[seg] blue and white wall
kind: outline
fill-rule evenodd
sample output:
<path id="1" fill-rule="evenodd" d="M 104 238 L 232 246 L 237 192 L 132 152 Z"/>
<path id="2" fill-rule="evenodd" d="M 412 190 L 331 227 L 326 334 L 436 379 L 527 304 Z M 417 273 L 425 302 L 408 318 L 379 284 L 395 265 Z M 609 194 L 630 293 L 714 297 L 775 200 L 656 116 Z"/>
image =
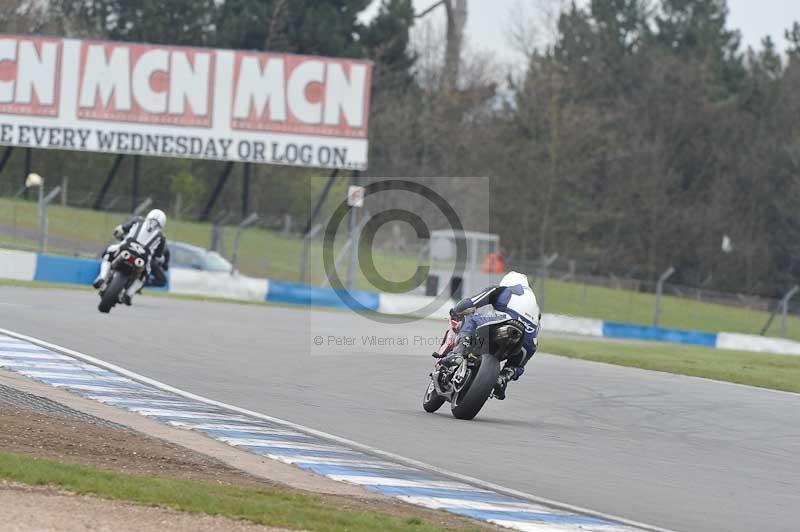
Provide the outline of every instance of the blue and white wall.
<path id="1" fill-rule="evenodd" d="M 591 337 L 664 342 L 707 347 L 793 355 L 800 355 L 800 342 L 735 333 L 711 333 L 670 329 L 545 313 L 542 319 L 543 330 Z M 164 290 L 178 294 L 217 297 L 245 301 L 303 305 L 347 309 L 348 305 L 343 295 L 332 289 L 230 274 L 182 269 L 174 269 L 169 272 L 169 284 Z M 88 285 L 95 279 L 99 271 L 99 263 L 95 260 L 37 254 L 28 252 L 0 249 L 0 278 L 17 280 Z M 384 314 L 409 315 L 431 303 L 434 299 L 425 296 L 357 291 L 349 294 L 362 308 Z M 431 313 L 426 313 L 425 318 L 446 319 L 453 302 L 445 301 Z"/>

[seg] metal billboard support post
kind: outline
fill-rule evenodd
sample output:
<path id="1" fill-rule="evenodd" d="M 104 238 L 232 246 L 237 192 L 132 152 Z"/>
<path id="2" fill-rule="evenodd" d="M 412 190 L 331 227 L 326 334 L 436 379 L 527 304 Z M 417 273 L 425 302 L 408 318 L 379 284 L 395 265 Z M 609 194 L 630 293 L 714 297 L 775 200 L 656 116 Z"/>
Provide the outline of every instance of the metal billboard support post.
<path id="1" fill-rule="evenodd" d="M 141 155 L 134 155 L 133 158 L 132 190 L 131 205 L 131 209 L 135 210 L 139 200 L 140 169 L 141 163 Z"/>
<path id="2" fill-rule="evenodd" d="M 212 210 L 217 199 L 221 193 L 231 173 L 234 164 L 231 160 L 225 166 L 222 173 L 221 173 L 215 186 L 209 197 L 206 205 L 200 217 L 200 221 L 208 221 Z"/>
<path id="3" fill-rule="evenodd" d="M 101 188 L 93 205 L 93 210 L 101 210 L 103 202 L 108 191 L 125 156 L 124 154 L 118 154 L 115 158 L 111 168 L 104 183 Z"/>
<path id="4" fill-rule="evenodd" d="M 234 250 L 231 263 L 232 261 L 231 276 L 235 273 L 238 265 L 238 261 L 241 235 L 244 229 L 254 223 L 258 220 L 258 216 L 256 213 L 252 213 L 239 224 L 235 238 L 234 245 Z"/>
<path id="5" fill-rule="evenodd" d="M 0 172 L 1 174 L 10 157 L 13 151 L 14 146 L 7 146 L 3 153 L 2 157 L 0 159 Z"/>
<path id="6" fill-rule="evenodd" d="M 249 211 L 249 197 L 250 181 L 251 163 L 246 162 L 243 164 L 242 177 L 242 186 L 241 209 L 241 216 L 245 217 L 247 212 Z"/>
<path id="7" fill-rule="evenodd" d="M 661 299 L 663 292 L 663 286 L 666 280 L 673 275 L 676 271 L 674 267 L 670 266 L 667 270 L 663 272 L 658 281 L 656 287 L 655 315 L 654 316 L 654 326 L 659 327 L 661 312 Z"/>
<path id="8" fill-rule="evenodd" d="M 791 290 L 784 295 L 780 302 L 781 312 L 780 334 L 782 338 L 786 338 L 786 322 L 788 311 L 788 306 L 789 302 L 796 294 L 800 290 L 800 286 L 795 285 Z"/>

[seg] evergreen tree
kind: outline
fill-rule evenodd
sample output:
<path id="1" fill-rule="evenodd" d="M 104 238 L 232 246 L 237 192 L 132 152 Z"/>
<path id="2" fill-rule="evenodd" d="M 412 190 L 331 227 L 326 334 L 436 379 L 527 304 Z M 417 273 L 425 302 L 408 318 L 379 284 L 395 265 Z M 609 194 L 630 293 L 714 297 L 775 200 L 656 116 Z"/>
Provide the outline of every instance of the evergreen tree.
<path id="1" fill-rule="evenodd" d="M 411 0 L 382 0 L 379 12 L 373 21 L 362 32 L 360 41 L 364 49 L 366 56 L 375 61 L 375 71 L 374 75 L 378 84 L 395 84 L 399 82 L 404 85 L 412 80 L 411 71 L 416 58 L 410 50 L 410 30 L 414 23 L 414 10 Z"/>
<path id="2" fill-rule="evenodd" d="M 699 59 L 709 66 L 728 93 L 735 93 L 740 89 L 745 77 L 742 54 L 739 49 L 741 39 L 740 32 L 727 27 L 728 8 L 726 0 L 662 0 L 662 13 L 655 18 L 656 29 L 656 41 L 668 50 L 680 56 Z"/>
<path id="3" fill-rule="evenodd" d="M 171 0 L 167 2 L 160 0 L 142 0 L 135 2 L 124 0 L 55 0 L 52 7 L 61 9 L 65 17 L 76 19 L 80 27 L 86 28 L 92 37 L 103 37 L 115 40 L 167 44 L 199 46 L 213 44 L 215 31 L 214 22 L 216 8 L 214 0 Z"/>

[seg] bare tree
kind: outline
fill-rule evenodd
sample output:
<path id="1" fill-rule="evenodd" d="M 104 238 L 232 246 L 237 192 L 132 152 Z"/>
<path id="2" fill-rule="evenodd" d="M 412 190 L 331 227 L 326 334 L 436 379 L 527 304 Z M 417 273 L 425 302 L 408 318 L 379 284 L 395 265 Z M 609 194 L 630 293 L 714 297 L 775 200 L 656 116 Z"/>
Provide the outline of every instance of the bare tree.
<path id="1" fill-rule="evenodd" d="M 442 5 L 446 12 L 446 42 L 445 46 L 443 88 L 449 91 L 457 90 L 465 30 L 468 14 L 467 0 L 440 0 L 417 15 L 416 18 L 421 18 L 426 16 Z"/>

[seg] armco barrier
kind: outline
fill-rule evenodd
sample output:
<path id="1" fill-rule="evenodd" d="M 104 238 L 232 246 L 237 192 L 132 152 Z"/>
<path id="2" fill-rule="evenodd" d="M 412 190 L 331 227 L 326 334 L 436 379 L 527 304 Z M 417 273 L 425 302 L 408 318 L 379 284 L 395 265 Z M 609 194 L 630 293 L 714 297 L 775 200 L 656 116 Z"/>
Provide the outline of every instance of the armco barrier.
<path id="1" fill-rule="evenodd" d="M 674 343 L 728 349 L 800 356 L 800 342 L 734 333 L 712 333 L 667 329 L 545 313 L 542 318 L 543 330 L 587 336 Z M 260 301 L 339 308 L 349 308 L 342 296 L 334 290 L 291 283 L 221 273 L 174 269 L 169 272 L 168 290 L 173 293 L 218 297 L 249 301 Z M 35 254 L 27 252 L 0 249 L 0 278 L 89 285 L 99 272 L 99 263 L 95 260 Z M 412 315 L 434 299 L 423 296 L 396 294 L 384 294 L 356 291 L 351 296 L 365 309 L 388 314 Z M 446 318 L 450 303 L 445 302 L 435 311 L 424 316 L 437 319 Z"/>

